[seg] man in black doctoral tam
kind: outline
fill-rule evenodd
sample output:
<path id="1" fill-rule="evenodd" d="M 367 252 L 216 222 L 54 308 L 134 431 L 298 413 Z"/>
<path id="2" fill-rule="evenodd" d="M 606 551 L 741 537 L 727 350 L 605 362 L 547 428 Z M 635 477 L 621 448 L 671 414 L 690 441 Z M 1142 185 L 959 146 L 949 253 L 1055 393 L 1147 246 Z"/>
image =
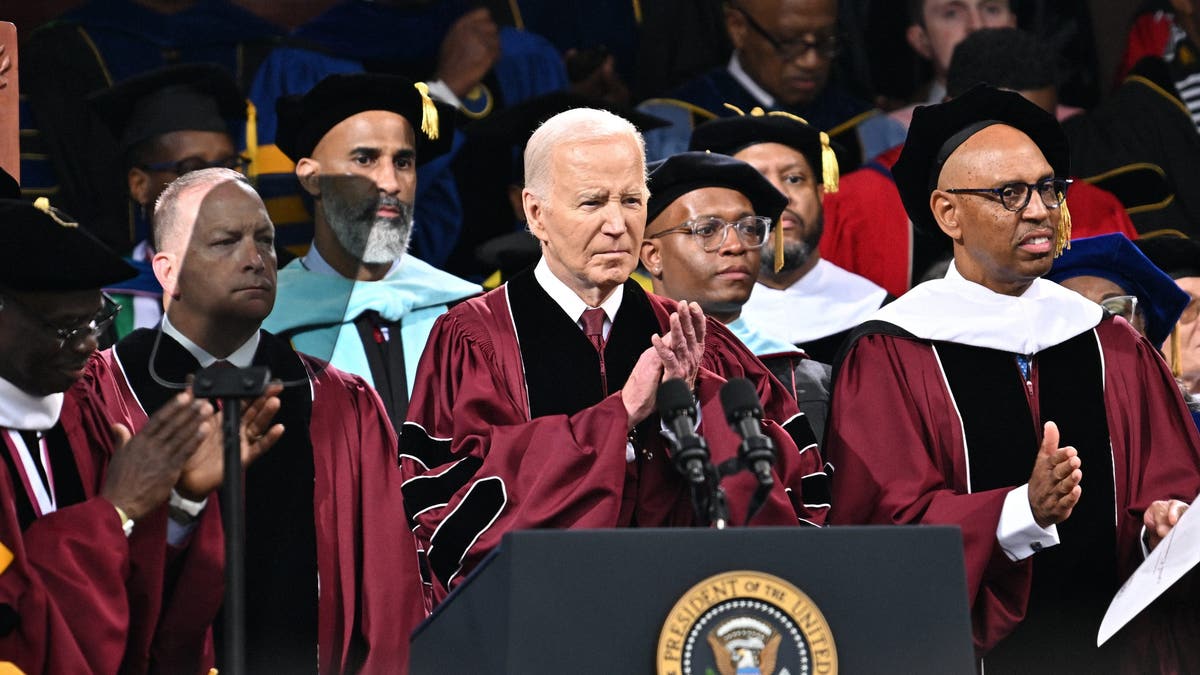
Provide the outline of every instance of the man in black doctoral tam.
<path id="1" fill-rule="evenodd" d="M 980 86 L 948 102 L 916 109 L 906 146 L 892 171 L 913 224 L 950 238 L 955 258 L 945 278 L 923 283 L 884 308 L 854 334 L 835 372 L 826 456 L 837 469 L 831 517 L 835 523 L 948 524 L 962 528 L 976 648 L 987 672 L 1113 672 L 1123 656 L 1150 654 L 1164 665 L 1179 658 L 1161 632 L 1133 648 L 1145 635 L 1133 629 L 1097 650 L 1095 638 L 1100 620 L 1118 586 L 1172 527 L 1200 487 L 1200 443 L 1179 391 L 1153 345 L 1122 320 L 1079 295 L 1042 278 L 1070 236 L 1066 202 L 1069 169 L 1067 140 L 1053 117 L 1018 94 Z"/>
<path id="2" fill-rule="evenodd" d="M 148 264 L 156 249 L 151 236 L 153 205 L 167 184 L 182 175 L 202 168 L 221 167 L 243 170 L 247 160 L 236 151 L 236 143 L 247 116 L 246 102 L 230 74 L 213 64 L 189 64 L 163 68 L 136 76 L 90 95 L 89 104 L 117 140 L 129 198 L 128 240 L 133 247 L 131 258 L 140 276 L 111 289 L 124 309 L 116 328 L 119 337 L 137 328 L 155 327 L 160 319 L 162 290 Z"/>
<path id="3" fill-rule="evenodd" d="M 159 381 L 181 382 L 200 368 L 222 363 L 238 367 L 264 366 L 285 385 L 273 434 L 282 433 L 278 447 L 246 471 L 246 664 L 252 672 L 402 672 L 407 665 L 408 633 L 426 616 L 414 544 L 403 517 L 395 434 L 377 394 L 360 378 L 342 372 L 316 358 L 294 351 L 286 341 L 259 328 L 275 303 L 276 276 L 273 227 L 263 203 L 241 174 L 220 167 L 191 172 L 171 183 L 159 199 L 155 214 L 157 252 L 152 262 L 168 303 L 160 330 L 136 330 L 93 363 L 92 372 L 100 397 L 110 408 L 128 410 L 135 426 L 143 418 L 138 412 L 158 409 L 171 391 Z M 200 527 L 218 518 L 214 506 L 183 492 L 172 499 L 172 523 Z"/>
<path id="4" fill-rule="evenodd" d="M 419 165 L 451 150 L 455 109 L 431 100 L 426 86 L 396 76 L 373 74 L 330 75 L 303 96 L 283 97 L 276 103 L 279 120 L 276 145 L 296 163 L 296 176 L 315 204 L 314 240 L 306 255 L 279 270 L 278 303 L 263 327 L 289 339 L 299 350 L 327 357 L 337 368 L 362 377 L 378 391 L 395 427 L 403 424 L 418 361 L 435 318 L 446 311 L 447 305 L 479 292 L 479 287 L 442 271 L 408 253 L 408 245 L 415 229 L 414 214 Z"/>
<path id="5" fill-rule="evenodd" d="M 782 257 L 764 256 L 758 281 L 744 308 L 744 315 L 771 336 L 795 344 L 819 362 L 831 362 L 848 333 L 890 298 L 884 288 L 823 258 L 819 248 L 825 227 L 824 195 L 838 191 L 840 176 L 836 155 L 827 134 L 793 115 L 778 111 L 765 113 L 756 107 L 749 114 L 722 118 L 704 123 L 693 130 L 689 150 L 724 153 L 752 165 L 789 199 L 774 219 L 783 244 Z"/>
<path id="6" fill-rule="evenodd" d="M 164 502 L 175 484 L 214 487 L 212 474 L 192 461 L 205 455 L 197 450 L 215 427 L 210 405 L 177 391 L 132 439 L 123 418 L 108 415 L 87 385 L 83 370 L 97 348 L 97 338 L 110 324 L 118 308 L 99 292 L 102 286 L 129 278 L 135 271 L 65 214 L 39 199 L 37 204 L 0 198 L 0 485 L 5 485 L 0 508 L 0 655 L 26 672 L 141 672 L 151 668 L 198 670 L 208 625 L 204 619 L 177 611 L 191 596 L 174 584 L 210 584 L 220 580 L 220 566 L 183 541 L 174 542 L 171 567 L 165 561 L 168 546 Z M 11 190 L 16 182 L 0 171 L 0 190 Z"/>

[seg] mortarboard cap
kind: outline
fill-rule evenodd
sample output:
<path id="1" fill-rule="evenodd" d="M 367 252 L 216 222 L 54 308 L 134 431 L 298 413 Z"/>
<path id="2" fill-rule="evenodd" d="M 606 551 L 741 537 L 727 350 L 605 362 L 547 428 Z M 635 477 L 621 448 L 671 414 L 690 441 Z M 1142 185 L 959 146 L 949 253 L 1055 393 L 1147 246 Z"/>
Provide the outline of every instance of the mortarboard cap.
<path id="1" fill-rule="evenodd" d="M 1142 253 L 1160 269 L 1174 279 L 1189 277 L 1200 277 L 1200 242 L 1190 238 L 1179 236 L 1164 235 L 1143 238 L 1139 238 L 1135 243 Z"/>
<path id="2" fill-rule="evenodd" d="M 1189 295 L 1178 287 L 1170 277 L 1156 266 L 1138 247 L 1123 234 L 1115 233 L 1072 240 L 1072 247 L 1055 260 L 1046 278 L 1057 283 L 1079 276 L 1093 276 L 1107 279 L 1138 298 L 1139 306 L 1144 308 L 1147 336 L 1154 345 L 1161 346 L 1171 332 L 1190 299 Z"/>
<path id="3" fill-rule="evenodd" d="M 84 230 L 68 215 L 50 206 L 43 197 L 33 204 L 18 200 L 0 199 L 0 285 L 17 291 L 71 291 L 97 289 L 131 278 L 137 274 L 134 269 L 92 235 Z"/>
<path id="4" fill-rule="evenodd" d="M 749 199 L 756 215 L 768 216 L 774 221 L 787 205 L 788 199 L 752 166 L 744 162 L 722 154 L 703 152 L 683 152 L 651 164 L 647 185 L 650 191 L 650 196 L 647 206 L 647 224 L 651 223 L 672 203 L 689 192 L 708 187 L 719 187 L 732 189 L 741 193 Z"/>
<path id="5" fill-rule="evenodd" d="M 906 210 L 915 227 L 927 234 L 941 235 L 930 207 L 930 195 L 935 189 L 945 161 L 966 140 L 983 129 L 994 124 L 1004 124 L 1022 131 L 1038 146 L 1058 177 L 1070 176 L 1069 150 L 1066 136 L 1053 116 L 1015 92 L 1004 91 L 980 84 L 956 98 L 943 103 L 916 108 L 903 150 L 891 171 Z"/>
<path id="6" fill-rule="evenodd" d="M 246 101 L 232 77 L 218 66 L 210 64 L 189 64 L 162 68 L 131 78 L 91 94 L 88 99 L 92 107 L 111 131 L 122 149 L 127 150 L 146 140 L 174 131 L 213 131 L 234 134 L 236 124 L 247 119 Z"/>
<path id="7" fill-rule="evenodd" d="M 840 176 L 835 149 L 827 134 L 811 126 L 801 118 L 782 111 L 766 112 L 757 107 L 745 114 L 736 108 L 726 105 L 740 114 L 733 117 L 718 118 L 701 124 L 693 130 L 689 145 L 690 151 L 708 151 L 732 156 L 749 146 L 765 143 L 778 143 L 792 148 L 804 155 L 813 172 L 820 172 L 822 182 L 828 192 L 836 192 Z"/>
<path id="8" fill-rule="evenodd" d="M 282 97 L 276 101 L 277 123 L 276 144 L 282 152 L 295 162 L 310 156 L 317 145 L 330 129 L 351 116 L 367 111 L 378 110 L 390 111 L 404 117 L 413 126 L 416 139 L 417 164 L 422 164 L 448 151 L 452 146 L 455 110 L 453 106 L 434 101 L 428 94 L 428 86 L 395 75 L 355 73 L 330 75 L 322 80 L 304 95 Z"/>

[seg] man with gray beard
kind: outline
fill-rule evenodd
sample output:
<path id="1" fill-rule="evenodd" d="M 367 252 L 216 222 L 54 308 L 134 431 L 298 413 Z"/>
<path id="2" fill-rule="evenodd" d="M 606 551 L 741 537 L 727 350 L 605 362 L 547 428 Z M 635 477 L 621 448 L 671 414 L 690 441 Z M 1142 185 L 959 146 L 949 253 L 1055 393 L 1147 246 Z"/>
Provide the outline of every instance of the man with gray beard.
<path id="1" fill-rule="evenodd" d="M 824 363 L 832 362 L 848 332 L 890 299 L 886 291 L 869 280 L 822 259 L 818 247 L 823 231 L 823 194 L 838 190 L 838 165 L 827 134 L 808 125 L 803 119 L 784 112 L 765 112 L 756 107 L 747 114 L 713 120 L 694 129 L 689 150 L 722 153 L 751 164 L 788 198 L 788 204 L 777 219 L 777 237 L 783 237 L 776 256 L 763 255 L 761 275 L 741 315 L 758 329 L 802 348 L 811 358 Z"/>
<path id="2" fill-rule="evenodd" d="M 314 241 L 308 253 L 279 271 L 277 305 L 262 327 L 291 340 L 296 349 L 328 359 L 336 368 L 362 376 L 379 391 L 394 427 L 399 429 L 405 417 L 416 367 L 435 319 L 446 311 L 449 304 L 478 293 L 480 288 L 405 254 L 413 227 L 413 203 L 416 190 L 416 166 L 448 151 L 453 137 L 453 108 L 432 102 L 424 84 L 386 75 L 356 74 L 328 76 L 304 96 L 279 99 L 276 144 L 296 165 L 296 174 L 303 188 L 314 200 Z"/>

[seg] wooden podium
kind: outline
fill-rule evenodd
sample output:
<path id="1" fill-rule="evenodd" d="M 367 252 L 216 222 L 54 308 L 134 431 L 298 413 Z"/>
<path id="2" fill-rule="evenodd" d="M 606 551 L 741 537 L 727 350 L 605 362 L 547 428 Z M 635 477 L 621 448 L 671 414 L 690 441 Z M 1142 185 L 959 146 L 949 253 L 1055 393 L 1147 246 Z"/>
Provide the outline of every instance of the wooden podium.
<path id="1" fill-rule="evenodd" d="M 646 529 L 514 532 L 413 634 L 411 673 L 711 673 L 760 672 L 766 675 L 813 673 L 975 672 L 960 533 L 955 527 L 887 527 L 687 529 Z"/>

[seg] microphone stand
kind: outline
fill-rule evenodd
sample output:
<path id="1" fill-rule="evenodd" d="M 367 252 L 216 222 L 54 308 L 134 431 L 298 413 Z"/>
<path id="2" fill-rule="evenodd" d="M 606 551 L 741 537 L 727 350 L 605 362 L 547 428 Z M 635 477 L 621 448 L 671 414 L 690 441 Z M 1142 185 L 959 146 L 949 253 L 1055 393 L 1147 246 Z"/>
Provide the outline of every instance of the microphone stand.
<path id="1" fill-rule="evenodd" d="M 243 473 L 241 469 L 241 445 L 240 430 L 241 404 L 243 399 L 262 396 L 271 376 L 266 367 L 239 368 L 221 367 L 209 367 L 198 372 L 193 383 L 194 394 L 199 398 L 219 399 L 223 417 L 222 426 L 225 474 L 220 499 L 225 537 L 225 551 L 226 584 L 223 608 L 224 625 L 223 634 L 223 662 L 222 673 L 233 675 L 245 674 L 245 590 L 244 548 L 245 534 Z"/>
<path id="2" fill-rule="evenodd" d="M 708 524 L 718 530 L 726 529 L 729 519 L 729 511 L 725 493 L 720 484 L 721 478 L 718 471 L 711 462 L 705 462 L 705 469 L 707 492 L 706 496 L 708 511 Z"/>

